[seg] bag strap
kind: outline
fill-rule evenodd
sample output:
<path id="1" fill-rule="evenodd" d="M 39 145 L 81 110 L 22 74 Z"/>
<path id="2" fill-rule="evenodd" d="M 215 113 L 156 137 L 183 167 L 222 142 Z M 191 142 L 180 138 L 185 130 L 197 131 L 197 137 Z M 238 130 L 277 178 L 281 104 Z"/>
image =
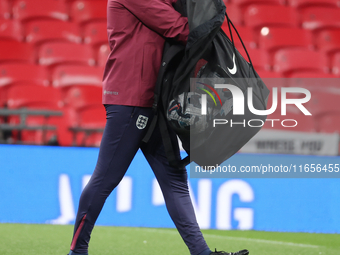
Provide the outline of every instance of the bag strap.
<path id="1" fill-rule="evenodd" d="M 263 83 L 262 81 L 256 72 L 251 60 L 250 56 L 241 37 L 238 32 L 236 28 L 230 19 L 226 11 L 225 15 L 227 19 L 228 26 L 232 42 L 234 50 L 235 57 L 239 55 L 236 54 L 236 48 L 233 37 L 231 27 L 232 26 L 241 42 L 242 45 L 246 53 L 254 75 L 257 79 L 257 84 L 262 90 L 264 87 Z M 261 93 L 262 101 L 264 102 L 265 100 L 263 94 L 264 93 Z M 237 60 L 238 62 L 238 59 Z"/>
<path id="2" fill-rule="evenodd" d="M 154 114 L 153 118 L 147 131 L 143 139 L 142 138 L 142 142 L 146 143 L 150 140 L 151 136 L 152 135 L 157 123 L 158 119 L 158 114 Z"/>
<path id="3" fill-rule="evenodd" d="M 151 137 L 152 134 L 156 126 L 158 119 L 158 106 L 160 102 L 160 99 L 162 90 L 163 78 L 166 71 L 169 63 L 173 57 L 183 50 L 183 46 L 181 45 L 176 44 L 171 46 L 167 49 L 167 50 L 163 55 L 162 63 L 159 71 L 156 83 L 156 85 L 154 93 L 154 102 L 152 108 L 153 108 L 154 116 L 151 122 L 146 134 L 142 140 L 142 142 L 147 143 Z"/>
<path id="4" fill-rule="evenodd" d="M 169 128 L 167 124 L 167 120 L 166 120 L 164 115 L 163 112 L 160 112 L 158 116 L 159 116 L 159 122 L 158 120 L 161 135 L 166 155 L 170 165 L 173 166 L 178 166 L 179 164 L 179 162 L 174 152 L 175 151 L 169 133 Z"/>
<path id="5" fill-rule="evenodd" d="M 240 40 L 243 47 L 245 51 L 249 61 L 251 65 L 251 67 L 255 76 L 255 77 L 259 78 L 256 72 L 252 63 L 252 61 L 244 43 L 236 28 L 230 19 L 226 11 L 225 15 L 227 19 L 228 26 L 231 38 L 232 43 L 233 45 L 235 57 L 237 56 L 236 51 L 236 47 L 234 41 L 232 32 L 231 27 L 232 26 L 237 35 Z"/>
<path id="6" fill-rule="evenodd" d="M 160 112 L 158 116 L 159 116 L 159 120 L 158 121 L 161 135 L 165 152 L 167 158 L 171 166 L 179 168 L 183 168 L 190 163 L 190 159 L 189 155 L 184 158 L 180 160 L 176 157 L 173 141 L 172 143 L 169 133 L 169 128 L 170 128 L 167 123 L 168 123 L 165 117 L 163 112 Z"/>
<path id="7" fill-rule="evenodd" d="M 190 155 L 187 156 L 181 160 L 181 166 L 184 167 L 188 165 L 189 163 L 190 165 L 191 160 L 190 159 Z"/>

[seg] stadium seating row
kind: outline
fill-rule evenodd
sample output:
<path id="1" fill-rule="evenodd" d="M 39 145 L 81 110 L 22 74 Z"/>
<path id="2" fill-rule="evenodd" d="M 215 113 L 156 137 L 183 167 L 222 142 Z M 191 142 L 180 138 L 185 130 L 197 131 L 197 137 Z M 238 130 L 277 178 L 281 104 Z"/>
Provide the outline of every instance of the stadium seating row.
<path id="1" fill-rule="evenodd" d="M 18 84 L 7 89 L 7 105 L 9 109 L 17 109 L 23 107 L 31 109 L 58 110 L 63 112 L 63 117 L 51 117 L 47 120 L 42 117 L 33 116 L 27 117 L 26 124 L 31 125 L 41 125 L 45 124 L 57 126 L 58 141 L 60 145 L 69 146 L 74 144 L 73 135 L 69 128 L 76 127 L 99 129 L 105 128 L 105 112 L 101 103 L 101 96 L 102 92 L 100 87 L 92 86 L 71 86 L 60 89 L 53 87 L 48 87 L 36 85 L 22 84 Z M 305 116 L 296 106 L 288 105 L 286 115 L 282 116 L 280 104 L 274 113 L 268 116 L 268 120 L 276 120 L 274 121 L 267 121 L 264 128 L 271 129 L 273 124 L 276 130 L 288 130 L 278 123 L 287 119 L 287 124 L 295 127 L 290 130 L 308 132 L 340 132 L 340 112 L 338 108 L 334 107 L 340 101 L 340 95 L 326 90 L 322 91 L 318 89 L 318 93 L 313 94 L 312 100 L 304 105 L 313 116 Z M 27 142 L 41 144 L 43 137 L 43 131 L 22 131 L 21 135 L 21 139 Z M 77 135 L 76 143 L 86 145 L 99 145 L 100 139 L 100 132 L 90 136 L 84 144 L 83 141 L 85 133 Z M 20 124 L 19 117 L 13 116 L 6 121 L 10 124 Z M 48 131 L 46 138 L 51 139 L 56 132 Z M 272 104 L 271 99 L 267 106 L 270 108 Z M 295 121 L 291 121 L 296 119 L 297 125 L 295 126 Z"/>
<path id="2" fill-rule="evenodd" d="M 299 28 L 275 27 L 264 27 L 258 32 L 249 27 L 241 26 L 235 26 L 241 37 L 247 48 L 260 48 L 272 52 L 282 48 L 291 47 L 295 47 L 320 50 L 328 55 L 340 50 L 340 29 L 326 29 L 314 34 L 307 30 Z M 229 28 L 225 22 L 221 28 L 229 35 Z M 234 32 L 233 35 L 236 44 L 240 45 L 240 42 Z"/>
<path id="3" fill-rule="evenodd" d="M 103 68 L 83 65 L 61 65 L 51 70 L 41 65 L 37 65 L 18 63 L 9 63 L 7 64 L 0 64 L 0 88 L 3 92 L 2 95 L 4 95 L 6 89 L 17 84 L 32 84 L 40 86 L 51 86 L 63 89 L 72 86 L 95 86 L 101 88 L 102 84 Z M 279 84 L 277 84 L 278 80 L 274 80 L 276 84 L 272 85 L 271 79 L 267 78 L 284 78 L 279 76 L 272 77 L 268 74 L 279 74 L 262 70 L 258 64 L 257 72 L 261 74 L 267 72 L 268 75 L 259 75 L 264 79 L 268 80 L 267 85 L 269 87 L 303 87 L 314 90 L 319 87 L 318 82 L 323 81 L 328 81 L 327 88 L 340 89 L 340 79 L 332 79 L 333 83 L 324 78 L 335 78 L 331 75 L 327 76 L 326 74 L 311 68 L 300 72 L 295 72 L 291 77 L 296 79 L 281 79 Z M 291 65 L 286 65 L 282 64 L 279 68 L 291 68 Z M 310 66 L 315 67 L 312 61 L 313 57 L 310 57 Z M 296 67 L 298 63 L 296 60 L 292 68 Z M 254 64 L 256 66 L 257 57 L 256 56 Z M 299 52 L 297 53 L 293 51 L 292 54 L 299 54 Z M 338 59 L 340 63 L 340 53 Z M 323 66 L 319 66 L 321 71 Z M 305 67 L 308 67 L 306 63 Z"/>
<path id="4" fill-rule="evenodd" d="M 4 86 L 0 87 L 1 95 L 1 106 L 7 105 L 7 107 L 12 108 L 43 106 L 54 108 L 58 108 L 68 106 L 76 110 L 80 110 L 93 105 L 101 104 L 102 92 L 102 87 L 84 83 L 75 83 L 61 87 L 43 86 L 29 82 L 12 84 L 11 86 Z M 332 80 L 322 79 L 299 79 L 280 80 L 274 79 L 264 79 L 265 83 L 280 90 L 280 82 L 285 88 L 290 87 L 307 88 L 313 95 L 312 99 L 305 104 L 313 116 L 322 114 L 327 112 L 340 111 L 336 106 L 339 104 L 340 98 L 339 88 L 331 87 Z M 295 93 L 287 97 L 294 98 L 305 97 L 304 93 Z M 271 98 L 277 96 L 273 92 L 268 103 L 268 107 L 272 105 Z M 339 80 L 333 80 L 334 83 L 338 83 Z M 281 94 L 278 95 L 280 101 Z"/>
<path id="5" fill-rule="evenodd" d="M 337 0 L 226 0 L 224 1 L 226 4 L 231 3 L 235 4 L 239 6 L 246 6 L 252 4 L 264 4 L 283 5 L 287 5 L 299 8 L 309 6 L 323 6 L 336 7 L 340 7 L 340 2 Z"/>
<path id="6" fill-rule="evenodd" d="M 81 28 L 76 23 L 53 20 L 34 20 L 23 25 L 19 22 L 15 20 L 0 20 L 0 40 L 8 40 L 25 41 L 36 46 L 48 41 L 55 40 L 60 40 L 78 43 L 84 42 L 86 45 L 97 46 L 107 43 L 106 21 L 94 21 Z M 255 30 L 251 27 L 247 26 L 236 26 L 244 41 L 248 45 L 252 48 L 259 48 L 271 51 L 284 47 L 299 47 L 316 48 L 328 53 L 340 50 L 339 41 L 340 43 L 340 34 L 338 29 L 326 29 L 313 34 L 308 30 L 299 28 L 281 27 L 264 27 L 259 31 Z M 222 27 L 228 34 L 229 32 L 226 21 Z"/>
<path id="7" fill-rule="evenodd" d="M 91 85 L 101 87 L 102 83 L 103 69 L 98 67 L 85 66 L 79 65 L 62 65 L 54 69 L 51 74 L 45 66 L 39 65 L 26 64 L 18 63 L 11 63 L 9 64 L 0 64 L 0 87 L 10 86 L 14 84 L 23 83 L 34 84 L 42 86 L 48 86 L 52 84 L 55 87 L 62 87 L 74 85 Z"/>
<path id="8" fill-rule="evenodd" d="M 332 88 L 333 84 L 331 83 L 339 83 L 339 80 L 330 79 L 297 79 L 283 80 L 285 87 L 289 87 L 308 88 L 312 95 L 311 99 L 302 105 L 312 116 L 306 115 L 297 106 L 288 104 L 286 108 L 286 114 L 282 113 L 281 102 L 281 94 L 278 89 L 277 98 L 278 103 L 276 111 L 268 116 L 267 121 L 264 126 L 265 129 L 286 130 L 305 132 L 320 132 L 329 133 L 340 132 L 340 110 L 334 106 L 339 105 L 340 95 L 339 89 Z M 307 96 L 303 93 L 288 93 L 287 98 L 304 98 Z M 278 85 L 277 79 L 264 79 L 267 85 Z M 272 106 L 275 93 L 271 93 L 267 106 L 269 110 Z M 292 126 L 291 128 L 287 128 L 279 123 L 284 120 L 286 120 L 285 126 Z"/>
<path id="9" fill-rule="evenodd" d="M 273 25 L 280 26 L 288 26 L 295 27 L 300 26 L 304 28 L 313 30 L 325 27 L 339 27 L 340 23 L 338 1 L 311 1 L 315 4 L 306 4 L 309 2 L 294 0 L 288 1 L 288 5 L 282 5 L 283 0 L 276 0 L 268 1 L 259 0 L 255 1 L 226 1 L 227 11 L 231 16 L 235 24 L 244 24 L 249 27 L 260 28 Z M 2 0 L 0 17 L 7 18 L 11 17 L 22 22 L 26 22 L 37 19 L 44 18 L 73 21 L 79 24 L 85 24 L 91 21 L 102 20 L 106 20 L 106 1 L 90 0 L 61 1 L 59 0 L 22 0 L 10 1 Z"/>
<path id="10" fill-rule="evenodd" d="M 88 24 L 82 28 L 79 27 L 77 23 L 57 20 L 51 20 L 45 19 L 35 20 L 25 23 L 24 25 L 20 22 L 16 20 L 4 19 L 0 19 L 0 40 L 9 40 L 24 41 L 35 45 L 36 46 L 44 42 L 54 40 L 60 40 L 78 43 L 84 43 L 92 46 L 96 46 L 107 43 L 106 21 L 95 21 Z"/>
<path id="11" fill-rule="evenodd" d="M 105 63 L 110 50 L 107 43 L 106 24 L 106 0 L 0 0 L 0 106 L 5 105 L 10 109 L 25 107 L 36 109 L 59 110 L 63 112 L 63 117 L 51 117 L 47 119 L 35 116 L 27 117 L 26 123 L 30 125 L 48 124 L 57 126 L 58 143 L 67 146 L 75 143 L 85 145 L 100 145 L 101 132 L 87 133 L 82 132 L 74 135 L 69 128 L 83 127 L 93 129 L 102 129 L 105 124 L 105 112 L 101 103 L 101 82 Z M 340 77 L 340 0 L 225 0 L 228 13 L 242 36 L 255 67 L 260 76 L 277 78 L 290 77 L 309 77 L 313 79 L 274 79 L 265 81 L 269 87 L 305 87 L 315 92 L 307 107 L 312 112 L 313 117 L 303 115 L 296 108 L 288 108 L 286 119 L 296 119 L 299 124 L 293 131 L 316 132 L 340 132 L 340 114 L 337 107 L 340 97 L 338 93 L 340 84 L 337 80 L 315 79 L 322 78 Z M 13 131 L 12 139 L 21 139 L 26 142 L 41 144 L 45 135 L 51 140 L 56 132 L 30 131 L 26 130 L 21 132 Z M 5 121 L 11 124 L 18 124 L 20 120 L 17 116 L 12 116 L 6 120 L 0 118 L 0 123 Z M 282 119 L 279 109 L 269 117 Z M 240 46 L 240 41 L 234 40 L 241 53 L 245 56 L 245 52 Z M 224 23 L 223 28 L 228 35 L 228 24 Z M 270 122 L 266 122 L 265 128 L 269 128 Z M 283 128 L 279 124 L 275 129 Z"/>
<path id="12" fill-rule="evenodd" d="M 33 19 L 46 18 L 56 19 L 63 20 L 69 20 L 71 19 L 78 23 L 85 23 L 91 20 L 106 19 L 106 6 L 107 2 L 105 1 L 94 0 L 90 1 L 86 0 L 85 1 L 79 0 L 74 1 L 52 0 L 2 0 L 0 8 L 0 15 L 5 18 L 13 17 L 14 19 L 26 22 Z"/>
<path id="13" fill-rule="evenodd" d="M 0 40 L 10 40 L 25 41 L 35 45 L 39 45 L 44 42 L 54 40 L 61 40 L 79 43 L 83 42 L 92 46 L 98 46 L 107 43 L 106 22 L 100 21 L 91 22 L 81 29 L 75 23 L 52 20 L 37 20 L 28 22 L 23 28 L 20 22 L 13 20 L 0 20 Z M 339 44 L 340 36 L 338 29 L 327 29 L 319 32 L 313 35 L 310 31 L 299 28 L 275 27 L 263 27 L 259 32 L 250 27 L 240 26 L 236 26 L 246 44 L 253 48 L 257 47 L 271 51 L 283 47 L 290 46 L 316 48 L 328 53 L 340 50 Z M 228 33 L 227 23 L 224 22 L 223 29 Z"/>
<path id="14" fill-rule="evenodd" d="M 26 29 L 27 32 L 26 37 L 19 33 L 20 30 L 15 21 L 3 20 L 2 24 L 0 20 L 0 39 L 7 41 L 11 39 L 19 39 L 26 38 L 26 41 L 34 44 L 32 45 L 22 44 L 15 42 L 5 42 L 1 43 L 1 51 L 2 61 L 12 59 L 34 62 L 34 57 L 38 55 L 39 62 L 44 65 L 53 65 L 64 60 L 52 58 L 59 52 L 61 47 L 65 47 L 66 51 L 62 49 L 60 53 L 66 56 L 67 61 L 73 61 L 86 64 L 95 65 L 95 58 L 101 66 L 105 63 L 109 49 L 106 43 L 107 38 L 105 26 L 104 22 L 99 22 L 89 23 L 85 29 L 84 38 L 84 44 L 66 44 L 67 42 L 80 43 L 82 39 L 76 25 L 72 23 L 48 20 L 49 21 L 36 21 L 29 23 Z M 319 35 L 313 38 L 310 32 L 306 30 L 295 28 L 288 28 L 276 27 L 272 28 L 264 27 L 258 35 L 250 27 L 237 27 L 247 47 L 255 56 L 256 62 L 262 62 L 265 70 L 270 69 L 270 66 L 274 65 L 272 59 L 276 59 L 272 54 L 281 49 L 290 48 L 303 48 L 311 50 L 316 49 L 321 52 L 330 56 L 332 62 L 325 64 L 329 67 L 329 63 L 337 75 L 337 67 L 332 61 L 336 63 L 337 56 L 332 60 L 333 54 L 340 50 L 340 35 L 339 30 L 334 29 L 324 30 L 317 34 Z M 242 52 L 238 39 L 234 36 L 236 44 Z M 268 51 L 268 54 L 262 51 L 254 50 L 258 44 L 260 50 Z M 228 28 L 224 24 L 223 28 L 228 34 Z M 78 55 L 77 59 L 69 59 L 74 55 Z M 13 52 L 7 51 L 9 47 L 13 49 Z M 35 54 L 33 50 L 39 52 Z M 78 59 L 80 55 L 83 59 Z"/>
<path id="15" fill-rule="evenodd" d="M 285 47 L 273 52 L 249 47 L 248 51 L 255 67 L 259 72 L 263 72 L 262 77 L 333 77 L 340 76 L 340 52 L 335 53 L 329 57 L 324 52 L 298 47 Z M 78 44 L 67 42 L 61 42 L 55 41 L 47 42 L 35 49 L 31 44 L 12 41 L 0 41 L 0 64 L 4 64 L 14 62 L 37 64 L 54 69 L 58 66 L 68 64 L 90 66 L 98 66 L 102 68 L 105 64 L 110 51 L 109 46 L 105 44 L 98 48 L 83 44 Z M 242 54 L 246 57 L 243 49 L 239 47 Z M 264 73 L 269 71 L 273 71 L 276 73 Z"/>
<path id="16" fill-rule="evenodd" d="M 26 144 L 35 144 L 39 145 L 46 144 L 50 144 L 64 146 L 92 146 L 99 147 L 101 139 L 106 120 L 105 117 L 105 111 L 103 105 L 98 105 L 86 108 L 76 113 L 72 108 L 64 107 L 60 109 L 51 109 L 54 110 L 62 111 L 63 116 L 59 117 L 50 116 L 52 117 L 47 118 L 40 116 L 30 116 L 26 118 L 25 123 L 29 126 L 33 126 L 48 125 L 56 127 L 56 130 L 51 131 L 35 130 L 12 131 L 10 142 L 15 143 L 20 142 Z M 14 125 L 19 123 L 19 117 L 15 116 L 11 116 L 8 120 L 8 124 Z M 87 131 L 79 132 L 73 132 L 72 129 L 79 129 L 79 127 Z"/>
<path id="17" fill-rule="evenodd" d="M 50 117 L 47 119 L 42 116 L 28 116 L 25 120 L 26 125 L 32 126 L 43 125 L 51 125 L 57 127 L 57 131 L 49 131 L 45 134 L 43 130 L 23 130 L 20 134 L 20 139 L 26 143 L 41 144 L 45 141 L 51 140 L 53 136 L 57 135 L 59 144 L 64 146 L 79 145 L 98 146 L 100 142 L 100 134 L 96 133 L 83 141 L 85 133 L 84 132 L 76 134 L 75 141 L 70 128 L 83 127 L 81 128 L 103 129 L 105 125 L 105 112 L 101 100 L 102 91 L 101 87 L 95 86 L 73 86 L 66 89 L 61 89 L 54 87 L 50 87 L 33 84 L 21 83 L 14 86 L 9 86 L 6 91 L 2 91 L 0 86 L 0 95 L 6 95 L 6 109 L 19 109 L 24 107 L 30 109 L 40 109 L 58 111 L 62 111 L 63 116 Z M 18 125 L 21 121 L 18 116 L 11 116 L 7 119 L 6 123 L 13 125 Z M 13 132 L 12 139 L 18 139 L 18 132 Z M 43 141 L 44 134 L 46 137 Z"/>
<path id="18" fill-rule="evenodd" d="M 90 67 L 96 58 L 101 66 L 105 63 L 108 53 L 108 46 L 103 44 L 107 43 L 105 24 L 106 14 L 106 1 L 70 1 L 48 0 L 38 1 L 26 0 L 12 1 L 0 0 L 0 56 L 2 62 L 14 62 L 1 67 L 0 76 L 0 101 L 10 109 L 25 107 L 32 109 L 57 110 L 64 112 L 62 117 L 50 117 L 46 119 L 41 116 L 28 116 L 24 122 L 30 126 L 46 124 L 57 126 L 57 133 L 50 131 L 34 130 L 12 131 L 11 138 L 12 142 L 18 139 L 26 143 L 40 144 L 44 141 L 52 139 L 57 134 L 59 144 L 67 146 L 76 144 L 98 146 L 100 142 L 101 132 L 90 135 L 86 132 L 72 133 L 69 128 L 103 128 L 105 124 L 105 112 L 101 103 L 101 90 L 102 68 Z M 69 66 L 66 72 L 62 67 L 54 69 L 53 76 L 43 65 L 54 66 L 60 63 L 75 63 L 82 66 Z M 6 119 L 0 117 L 0 123 L 17 124 L 21 121 L 18 116 L 11 116 Z M 81 31 L 79 24 L 84 24 L 89 20 L 94 21 Z M 69 87 L 69 89 L 58 89 L 72 83 L 81 85 Z M 100 25 L 96 25 L 96 19 L 101 20 Z M 67 22 L 71 15 L 74 22 Z M 38 61 L 40 65 L 31 65 Z M 24 41 L 28 43 L 19 43 Z M 82 44 L 83 40 L 86 45 Z M 84 84 L 90 85 L 85 87 Z"/>
<path id="19" fill-rule="evenodd" d="M 0 63 L 9 62 L 38 63 L 42 65 L 53 67 L 56 65 L 61 64 L 69 63 L 94 66 L 96 63 L 100 66 L 104 65 L 109 54 L 109 46 L 105 44 L 98 48 L 83 44 L 78 44 L 67 42 L 61 42 L 53 41 L 45 43 L 36 49 L 29 44 L 13 41 L 0 41 Z"/>

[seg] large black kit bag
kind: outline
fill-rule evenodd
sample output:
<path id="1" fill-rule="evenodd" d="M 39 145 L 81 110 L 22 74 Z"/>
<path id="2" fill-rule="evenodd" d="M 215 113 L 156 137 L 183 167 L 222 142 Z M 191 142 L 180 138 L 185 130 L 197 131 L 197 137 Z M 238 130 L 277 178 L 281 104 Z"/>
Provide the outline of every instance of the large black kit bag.
<path id="1" fill-rule="evenodd" d="M 261 125 L 266 119 L 265 115 L 256 115 L 249 111 L 247 104 L 248 97 L 252 96 L 253 106 L 258 110 L 265 110 L 269 91 L 254 69 L 245 47 L 237 31 L 226 13 L 226 8 L 222 0 L 178 0 L 175 7 L 184 16 L 188 17 L 190 31 L 186 47 L 170 41 L 165 44 L 162 63 L 158 76 L 155 92 L 155 99 L 153 107 L 155 115 L 143 142 L 148 141 L 157 122 L 161 130 L 164 145 L 169 162 L 173 165 L 182 166 L 194 161 L 201 166 L 217 166 L 232 156 L 244 145 L 261 129 Z M 244 115 L 233 115 L 233 99 L 231 91 L 225 88 L 214 89 L 214 82 L 233 85 L 242 90 L 244 97 Z M 176 159 L 173 148 L 177 144 L 172 144 L 168 134 L 169 128 L 173 129 L 181 140 L 182 145 L 188 156 L 179 163 Z M 233 37 L 232 27 L 237 34 L 248 56 L 248 63 L 236 49 Z M 201 115 L 202 103 L 202 94 L 208 94 L 206 115 Z M 227 19 L 231 41 L 221 28 L 225 18 Z M 213 126 L 216 119 L 223 120 L 229 120 L 227 124 Z M 252 88 L 252 95 L 248 94 L 248 88 Z"/>

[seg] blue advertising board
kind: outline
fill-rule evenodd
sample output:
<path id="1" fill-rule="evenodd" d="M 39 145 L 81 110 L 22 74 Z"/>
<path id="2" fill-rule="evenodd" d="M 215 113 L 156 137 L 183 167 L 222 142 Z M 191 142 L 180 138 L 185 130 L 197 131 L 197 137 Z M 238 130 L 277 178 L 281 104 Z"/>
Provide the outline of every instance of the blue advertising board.
<path id="1" fill-rule="evenodd" d="M 303 232 L 340 233 L 340 178 L 211 178 L 207 175 L 203 178 L 189 178 L 190 191 L 200 228 L 223 229 L 231 229 Z M 0 222 L 25 223 L 73 224 L 81 191 L 88 181 L 95 166 L 99 149 L 92 148 L 53 147 L 31 146 L 0 145 Z M 157 227 L 175 227 L 168 215 L 160 189 L 156 180 L 141 152 L 138 152 L 123 180 L 109 197 L 97 221 L 97 225 L 130 226 Z M 280 155 L 281 160 L 297 165 L 309 159 L 313 163 L 317 158 L 330 164 L 340 162 L 339 157 L 292 156 L 288 155 Z M 236 154 L 232 159 L 233 164 L 243 165 L 247 162 L 253 162 L 256 156 L 257 163 L 271 161 L 278 155 L 266 155 Z"/>

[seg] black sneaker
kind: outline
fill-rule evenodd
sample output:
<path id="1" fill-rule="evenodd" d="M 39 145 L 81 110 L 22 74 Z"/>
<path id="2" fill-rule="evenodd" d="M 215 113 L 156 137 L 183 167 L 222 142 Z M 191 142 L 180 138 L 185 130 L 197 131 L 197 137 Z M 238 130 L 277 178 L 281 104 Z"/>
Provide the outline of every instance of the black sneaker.
<path id="1" fill-rule="evenodd" d="M 233 252 L 217 251 L 215 248 L 215 251 L 210 253 L 210 255 L 248 255 L 249 253 L 249 251 L 247 250 L 242 250 L 237 252 Z"/>

